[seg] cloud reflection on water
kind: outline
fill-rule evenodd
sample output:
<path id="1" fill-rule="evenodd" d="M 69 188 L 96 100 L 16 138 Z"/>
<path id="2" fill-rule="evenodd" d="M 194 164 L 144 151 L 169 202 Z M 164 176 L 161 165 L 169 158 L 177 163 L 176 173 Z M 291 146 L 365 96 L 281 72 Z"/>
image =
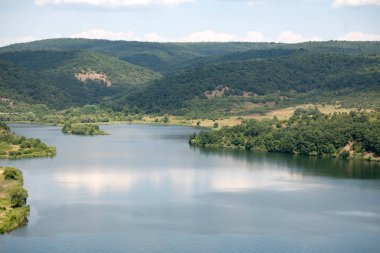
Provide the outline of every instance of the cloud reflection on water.
<path id="1" fill-rule="evenodd" d="M 290 191 L 299 190 L 312 187 L 320 187 L 316 184 L 310 185 L 301 182 L 304 176 L 295 172 L 290 173 L 285 170 L 280 171 L 276 170 L 257 170 L 253 171 L 245 170 L 236 173 L 236 168 L 227 168 L 215 169 L 206 171 L 202 170 L 184 169 L 171 168 L 167 169 L 158 168 L 146 169 L 132 169 L 110 168 L 106 169 L 101 167 L 97 168 L 93 168 L 77 171 L 73 169 L 69 169 L 64 173 L 57 173 L 54 180 L 69 190 L 76 190 L 81 189 L 94 196 L 98 196 L 103 193 L 108 191 L 127 192 L 135 190 L 143 189 L 154 192 L 170 189 L 171 194 L 175 196 L 191 196 L 208 192 L 227 192 L 257 190 L 284 191 Z"/>

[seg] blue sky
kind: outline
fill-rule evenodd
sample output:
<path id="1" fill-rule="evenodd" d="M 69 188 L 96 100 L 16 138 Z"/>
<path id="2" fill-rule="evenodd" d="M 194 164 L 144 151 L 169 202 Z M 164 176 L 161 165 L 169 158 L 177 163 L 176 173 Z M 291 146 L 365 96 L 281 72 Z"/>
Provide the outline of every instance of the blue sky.
<path id="1" fill-rule="evenodd" d="M 0 45 L 48 38 L 71 37 L 99 38 L 115 40 L 166 41 L 269 41 L 293 43 L 302 41 L 317 40 L 380 40 L 380 0 L 16 0 L 0 0 Z"/>

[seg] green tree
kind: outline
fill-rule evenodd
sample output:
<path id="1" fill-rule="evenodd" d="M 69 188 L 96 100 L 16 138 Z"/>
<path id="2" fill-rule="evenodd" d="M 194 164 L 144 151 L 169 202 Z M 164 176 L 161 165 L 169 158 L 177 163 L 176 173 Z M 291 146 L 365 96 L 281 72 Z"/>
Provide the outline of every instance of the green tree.
<path id="1" fill-rule="evenodd" d="M 168 115 L 167 117 L 166 115 L 164 116 L 162 121 L 165 123 L 168 123 L 169 121 Z"/>
<path id="2" fill-rule="evenodd" d="M 21 187 L 17 187 L 11 191 L 11 201 L 12 207 L 21 207 L 26 205 L 26 203 L 28 196 L 28 191 Z"/>
<path id="3" fill-rule="evenodd" d="M 5 179 L 8 180 L 19 180 L 23 177 L 22 176 L 21 172 L 17 169 L 13 167 L 6 167 L 4 170 L 3 174 Z"/>

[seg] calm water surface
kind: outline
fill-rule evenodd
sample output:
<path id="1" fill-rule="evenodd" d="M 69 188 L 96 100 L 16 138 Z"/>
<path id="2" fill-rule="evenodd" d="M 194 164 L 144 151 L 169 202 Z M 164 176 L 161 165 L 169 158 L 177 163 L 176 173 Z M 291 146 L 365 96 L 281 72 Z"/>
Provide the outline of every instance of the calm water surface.
<path id="1" fill-rule="evenodd" d="M 54 158 L 32 159 L 12 161 L 1 160 L 0 164 L 16 166 L 24 172 L 25 185 L 30 195 L 28 201 L 31 207 L 29 226 L 0 237 L 0 252 L 31 252 L 35 253 L 74 252 L 192 252 L 380 252 L 380 164 L 375 163 L 317 159 L 274 154 L 215 151 L 209 151 L 188 147 L 187 136 L 197 130 L 193 128 L 169 126 L 115 125 L 101 127 L 112 135 L 98 137 L 64 136 L 57 127 L 13 125 L 12 130 L 19 134 L 40 139 L 57 147 L 58 155 Z"/>

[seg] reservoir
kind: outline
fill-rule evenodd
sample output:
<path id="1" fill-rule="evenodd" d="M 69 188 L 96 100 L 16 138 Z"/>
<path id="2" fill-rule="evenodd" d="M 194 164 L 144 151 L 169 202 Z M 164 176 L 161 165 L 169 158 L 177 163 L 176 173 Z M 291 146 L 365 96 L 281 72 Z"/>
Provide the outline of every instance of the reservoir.
<path id="1" fill-rule="evenodd" d="M 0 160 L 0 166 L 16 166 L 24 172 L 25 187 L 29 193 L 28 203 L 31 209 L 28 225 L 9 234 L 0 236 L 0 253 L 31 252 L 35 253 L 88 252 L 158 252 L 167 253 L 182 252 L 186 253 L 209 252 L 343 252 L 380 252 L 380 163 L 373 162 L 318 158 L 256 152 L 209 150 L 190 147 L 187 142 L 189 135 L 200 130 L 194 128 L 178 126 L 128 125 L 112 125 L 100 127 L 111 135 L 95 137 L 63 135 L 58 127 L 33 125 L 11 125 L 12 131 L 20 135 L 37 138 L 57 148 L 57 156 L 53 158 L 38 158 L 18 160 Z"/>

